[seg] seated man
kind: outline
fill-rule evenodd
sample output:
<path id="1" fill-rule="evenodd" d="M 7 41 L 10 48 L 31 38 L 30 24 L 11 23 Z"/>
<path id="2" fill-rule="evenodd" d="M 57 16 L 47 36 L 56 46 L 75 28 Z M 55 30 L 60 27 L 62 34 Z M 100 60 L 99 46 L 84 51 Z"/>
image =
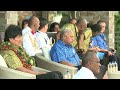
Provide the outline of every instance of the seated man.
<path id="1" fill-rule="evenodd" d="M 36 39 L 36 35 L 35 34 L 38 29 L 40 25 L 39 26 L 40 22 L 39 20 L 36 16 L 32 16 L 28 21 L 28 27 L 27 27 L 22 30 L 23 42 L 23 47 L 28 55 L 31 56 L 35 56 L 36 53 L 40 53 L 40 56 L 42 54 L 42 50 L 38 47 L 38 43 Z"/>
<path id="2" fill-rule="evenodd" d="M 20 27 L 15 25 L 12 25 L 8 26 L 5 32 L 5 36 L 3 44 L 2 42 L 0 46 L 0 51 L 2 56 L 5 60 L 7 65 L 9 66 L 7 67 L 14 69 L 28 73 L 36 75 L 36 78 L 39 79 L 62 79 L 63 77 L 63 75 L 59 72 L 58 71 L 52 72 L 47 72 L 49 73 L 43 72 L 33 71 L 32 69 L 32 65 L 35 65 L 35 61 L 33 57 L 30 57 L 30 56 L 26 54 L 25 50 L 22 48 L 21 43 L 22 40 L 21 39 L 22 31 Z"/>
<path id="3" fill-rule="evenodd" d="M 45 18 L 41 18 L 40 21 L 40 25 L 39 30 L 35 33 L 38 43 L 39 48 L 41 48 L 45 47 L 49 49 L 50 51 L 51 47 L 50 44 L 50 40 L 47 34 L 46 35 L 48 28 L 48 23 L 46 19 Z"/>
<path id="4" fill-rule="evenodd" d="M 64 25 L 61 27 L 61 30 L 68 29 L 72 30 L 74 34 L 73 33 L 74 37 L 74 40 L 72 44 L 72 45 L 75 49 L 77 46 L 77 42 L 78 30 L 77 26 L 74 24 L 68 23 Z"/>
<path id="5" fill-rule="evenodd" d="M 97 53 L 93 51 L 88 51 L 90 52 L 86 52 L 84 60 L 82 62 L 83 67 L 73 76 L 73 79 L 103 79 L 101 78 L 107 79 L 108 78 L 106 72 L 106 67 L 105 66 L 101 66 L 100 61 L 99 63 L 99 58 L 97 57 Z"/>
<path id="6" fill-rule="evenodd" d="M 51 44 L 50 41 L 50 40 L 47 34 L 48 27 L 48 23 L 46 19 L 45 18 L 41 18 L 40 21 L 40 25 L 39 30 L 35 33 L 38 44 L 38 46 L 42 51 L 42 55 L 46 58 L 50 60 L 51 60 L 50 55 L 49 53 L 52 46 L 53 45 L 49 45 Z M 47 53 L 46 54 L 46 52 L 47 52 Z"/>
<path id="7" fill-rule="evenodd" d="M 90 39 L 92 35 L 92 31 L 90 27 L 89 29 L 87 26 L 87 20 L 83 18 L 79 18 L 81 19 L 78 19 L 77 24 L 78 31 L 79 31 L 77 39 L 78 43 L 78 46 L 77 51 L 79 52 L 77 52 L 80 57 L 83 58 L 84 55 L 87 50 L 88 50 L 89 46 Z"/>
<path id="8" fill-rule="evenodd" d="M 76 52 L 76 51 L 72 45 L 72 44 L 74 41 L 74 35 L 73 31 L 68 29 L 63 29 L 65 30 L 61 30 L 60 35 L 60 39 L 55 43 L 51 49 L 50 54 L 52 60 L 59 63 L 64 64 L 69 66 L 78 67 L 78 70 L 81 65 L 81 61 L 79 57 Z"/>

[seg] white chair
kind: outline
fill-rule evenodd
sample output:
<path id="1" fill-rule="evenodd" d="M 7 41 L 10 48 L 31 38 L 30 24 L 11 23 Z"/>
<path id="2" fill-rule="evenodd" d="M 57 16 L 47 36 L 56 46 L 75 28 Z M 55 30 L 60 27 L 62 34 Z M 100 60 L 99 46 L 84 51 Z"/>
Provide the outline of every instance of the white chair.
<path id="1" fill-rule="evenodd" d="M 77 71 L 78 69 L 74 67 L 69 66 L 58 63 L 47 59 L 43 56 L 38 54 L 36 54 L 35 57 L 36 62 L 36 66 L 42 68 L 52 71 L 59 71 L 66 77 L 66 73 L 67 75 L 68 71 L 71 75 L 71 79 L 72 77 L 76 72 L 77 74 Z M 68 76 L 69 76 L 69 75 L 68 74 Z M 67 79 L 68 78 L 66 78 L 66 79 Z M 69 77 L 69 79 L 70 79 L 70 78 Z"/>
<path id="2" fill-rule="evenodd" d="M 36 79 L 36 75 L 35 75 L 28 73 L 16 70 L 9 68 L 8 67 L 5 62 L 5 61 L 1 55 L 0 56 L 0 79 Z M 42 71 L 49 72 L 49 71 L 44 69 L 32 66 L 33 71 Z"/>

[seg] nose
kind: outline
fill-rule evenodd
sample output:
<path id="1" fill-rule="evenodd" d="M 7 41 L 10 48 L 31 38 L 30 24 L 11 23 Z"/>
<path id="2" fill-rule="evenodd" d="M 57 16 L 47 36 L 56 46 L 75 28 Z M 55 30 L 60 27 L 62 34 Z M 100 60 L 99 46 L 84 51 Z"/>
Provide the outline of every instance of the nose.
<path id="1" fill-rule="evenodd" d="M 101 66 L 100 62 L 99 65 L 100 66 Z"/>

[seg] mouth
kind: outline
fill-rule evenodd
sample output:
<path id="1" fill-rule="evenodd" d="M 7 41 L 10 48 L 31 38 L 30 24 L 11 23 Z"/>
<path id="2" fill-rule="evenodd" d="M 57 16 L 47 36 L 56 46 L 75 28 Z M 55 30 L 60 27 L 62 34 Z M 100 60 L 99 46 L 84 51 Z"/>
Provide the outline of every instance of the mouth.
<path id="1" fill-rule="evenodd" d="M 98 68 L 99 73 L 100 72 L 100 68 Z"/>

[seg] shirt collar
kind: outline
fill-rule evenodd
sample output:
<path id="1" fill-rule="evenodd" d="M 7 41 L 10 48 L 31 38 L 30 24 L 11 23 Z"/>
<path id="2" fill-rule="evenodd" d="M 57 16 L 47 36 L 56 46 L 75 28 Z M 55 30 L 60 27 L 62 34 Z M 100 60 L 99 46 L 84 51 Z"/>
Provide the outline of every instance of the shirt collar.
<path id="1" fill-rule="evenodd" d="M 31 32 L 34 36 L 35 33 L 34 30 L 31 30 Z"/>
<path id="2" fill-rule="evenodd" d="M 72 45 L 69 45 L 65 43 L 61 40 L 60 39 L 58 40 L 60 43 L 61 44 L 68 47 L 72 47 Z"/>
<path id="3" fill-rule="evenodd" d="M 38 32 L 45 36 L 47 36 L 47 33 L 45 33 L 40 31 L 36 31 Z"/>

